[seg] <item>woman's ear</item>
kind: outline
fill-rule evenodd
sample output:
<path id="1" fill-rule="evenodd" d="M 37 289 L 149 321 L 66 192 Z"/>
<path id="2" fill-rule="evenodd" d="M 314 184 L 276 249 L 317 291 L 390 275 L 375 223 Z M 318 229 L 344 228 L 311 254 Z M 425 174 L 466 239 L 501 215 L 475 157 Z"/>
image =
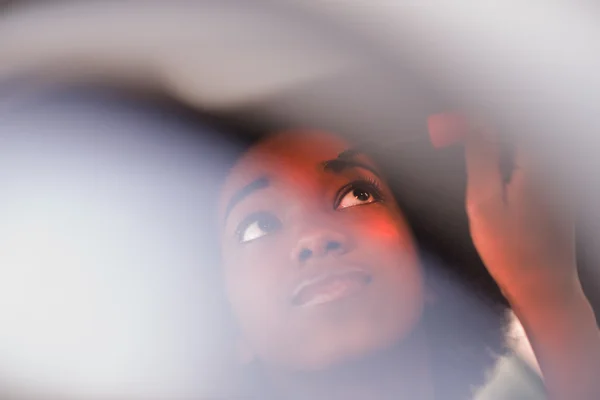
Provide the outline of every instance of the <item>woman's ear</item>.
<path id="1" fill-rule="evenodd" d="M 236 340 L 236 361 L 241 365 L 247 365 L 252 363 L 255 359 L 255 353 L 243 338 L 239 337 Z"/>

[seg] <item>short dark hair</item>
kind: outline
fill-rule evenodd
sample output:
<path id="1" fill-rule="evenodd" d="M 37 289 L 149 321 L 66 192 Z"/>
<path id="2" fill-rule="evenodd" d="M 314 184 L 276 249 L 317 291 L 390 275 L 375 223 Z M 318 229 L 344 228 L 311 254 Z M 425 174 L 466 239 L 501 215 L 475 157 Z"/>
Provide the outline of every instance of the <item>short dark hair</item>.
<path id="1" fill-rule="evenodd" d="M 429 338 L 433 368 L 435 391 L 445 399 L 464 399 L 472 397 L 472 388 L 481 386 L 500 355 L 506 353 L 506 336 L 509 317 L 509 305 L 498 286 L 485 267 L 472 241 L 465 207 L 466 173 L 463 147 L 457 146 L 442 150 L 433 149 L 427 140 L 422 140 L 390 146 L 370 146 L 373 158 L 378 160 L 399 205 L 411 229 L 419 250 L 426 279 L 437 297 L 434 305 L 426 306 L 423 323 Z"/>
<path id="2" fill-rule="evenodd" d="M 423 324 L 429 339 L 436 392 L 443 393 L 445 399 L 459 399 L 468 397 L 471 386 L 479 386 L 484 381 L 486 372 L 494 365 L 498 355 L 504 353 L 508 303 L 480 258 L 470 236 L 465 208 L 466 176 L 463 150 L 459 147 L 443 150 L 434 150 L 424 138 L 421 140 L 402 142 L 392 147 L 387 143 L 364 143 L 343 152 L 335 159 L 324 162 L 327 168 L 344 168 L 356 154 L 366 153 L 386 166 L 383 171 L 415 239 L 428 285 L 437 297 L 435 302 L 425 307 Z"/>

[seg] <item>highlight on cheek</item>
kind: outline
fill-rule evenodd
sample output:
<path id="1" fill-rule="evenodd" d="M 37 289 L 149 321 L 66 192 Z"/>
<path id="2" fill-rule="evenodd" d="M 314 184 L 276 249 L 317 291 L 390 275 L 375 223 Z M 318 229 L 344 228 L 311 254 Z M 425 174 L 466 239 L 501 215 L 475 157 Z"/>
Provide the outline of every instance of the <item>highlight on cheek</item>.
<path id="1" fill-rule="evenodd" d="M 399 233 L 398 224 L 391 220 L 387 214 L 385 217 L 374 218 L 370 218 L 368 222 L 364 224 L 361 230 L 365 236 L 374 237 L 378 238 L 380 240 L 386 240 L 396 241 L 399 237 Z M 406 239 L 407 242 L 411 240 L 407 237 Z"/>

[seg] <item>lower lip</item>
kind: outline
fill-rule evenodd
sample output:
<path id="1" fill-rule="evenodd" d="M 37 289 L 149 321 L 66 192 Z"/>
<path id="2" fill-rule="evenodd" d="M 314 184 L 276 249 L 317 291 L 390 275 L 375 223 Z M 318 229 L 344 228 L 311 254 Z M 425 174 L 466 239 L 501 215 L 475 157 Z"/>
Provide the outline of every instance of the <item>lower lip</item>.
<path id="1" fill-rule="evenodd" d="M 371 281 L 370 277 L 346 277 L 342 276 L 323 285 L 313 294 L 307 299 L 296 305 L 300 307 L 311 307 L 331 303 L 354 295 L 362 291 Z"/>

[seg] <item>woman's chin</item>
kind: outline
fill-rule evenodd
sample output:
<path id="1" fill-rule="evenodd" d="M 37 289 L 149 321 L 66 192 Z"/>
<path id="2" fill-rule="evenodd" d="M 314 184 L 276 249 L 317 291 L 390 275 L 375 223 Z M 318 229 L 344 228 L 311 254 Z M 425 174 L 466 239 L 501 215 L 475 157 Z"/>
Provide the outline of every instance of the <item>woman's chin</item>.
<path id="1" fill-rule="evenodd" d="M 321 346 L 311 346 L 312 348 L 300 352 L 299 357 L 294 360 L 288 360 L 290 369 L 305 372 L 322 372 L 331 370 L 335 370 L 341 367 L 345 368 L 383 353 L 387 352 L 394 348 L 411 336 L 410 332 L 394 332 L 394 334 L 374 337 L 372 336 L 360 338 L 355 337 L 350 340 L 340 340 L 336 342 L 323 343 Z"/>

